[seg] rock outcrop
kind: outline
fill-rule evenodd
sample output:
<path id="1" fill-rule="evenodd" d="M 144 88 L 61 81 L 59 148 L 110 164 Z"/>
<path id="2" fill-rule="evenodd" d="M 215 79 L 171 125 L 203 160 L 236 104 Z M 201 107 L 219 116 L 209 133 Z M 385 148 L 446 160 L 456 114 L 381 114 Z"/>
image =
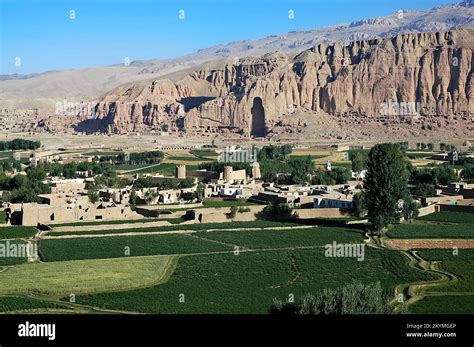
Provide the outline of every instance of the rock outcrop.
<path id="1" fill-rule="evenodd" d="M 373 117 L 382 116 L 385 105 L 415 105 L 416 114 L 407 114 L 415 116 L 469 116 L 469 103 L 473 104 L 473 66 L 474 30 L 460 30 L 434 33 L 416 33 L 402 34 L 392 38 L 355 41 L 345 46 L 341 44 L 320 44 L 291 58 L 282 53 L 267 54 L 259 58 L 242 58 L 219 69 L 201 70 L 190 73 L 176 83 L 164 79 L 125 85 L 103 96 L 97 104 L 92 118 L 81 122 L 76 129 L 83 131 L 99 131 L 115 133 L 149 130 L 204 132 L 232 131 L 245 135 L 261 136 L 271 130 L 276 124 L 290 120 L 295 113 L 304 113 L 316 117 L 321 113 L 343 116 L 347 114 Z M 396 112 L 393 116 L 407 116 Z"/>

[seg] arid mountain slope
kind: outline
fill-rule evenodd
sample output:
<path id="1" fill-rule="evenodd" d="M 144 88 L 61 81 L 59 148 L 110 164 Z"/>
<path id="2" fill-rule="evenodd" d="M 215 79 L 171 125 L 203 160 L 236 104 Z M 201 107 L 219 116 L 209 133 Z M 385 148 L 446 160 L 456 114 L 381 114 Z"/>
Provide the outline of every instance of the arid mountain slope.
<path id="1" fill-rule="evenodd" d="M 83 69 L 49 72 L 27 76 L 9 75 L 0 76 L 0 108 L 19 109 L 38 108 L 42 111 L 52 111 L 56 102 L 62 102 L 65 98 L 69 101 L 90 100 L 124 83 L 153 78 L 198 66 L 204 62 L 222 59 L 232 60 L 249 56 L 261 56 L 267 53 L 278 51 L 293 55 L 321 43 L 340 42 L 347 45 L 350 41 L 397 36 L 397 34 L 411 32 L 442 31 L 467 28 L 474 28 L 474 6 L 467 0 L 459 4 L 451 4 L 423 11 L 400 11 L 384 17 L 358 20 L 350 24 L 343 24 L 311 30 L 297 31 L 255 39 L 238 41 L 206 48 L 179 58 L 167 60 L 134 61 L 128 66 L 121 64 L 105 67 L 94 67 Z"/>
<path id="2" fill-rule="evenodd" d="M 113 133 L 156 130 L 180 130 L 193 133 L 231 131 L 245 135 L 262 136 L 283 123 L 293 127 L 304 126 L 298 122 L 292 124 L 292 119 L 301 114 L 317 117 L 319 113 L 349 117 L 378 117 L 386 103 L 413 104 L 421 117 L 431 117 L 454 116 L 464 118 L 469 117 L 469 104 L 473 102 L 473 65 L 474 33 L 471 29 L 436 33 L 416 33 L 402 34 L 392 38 L 356 41 L 345 46 L 339 43 L 318 45 L 291 58 L 283 53 L 272 53 L 259 58 L 244 58 L 220 68 L 194 71 L 175 83 L 166 79 L 124 85 L 103 96 L 96 105 L 93 117 L 80 123 L 76 130 L 85 131 L 103 131 Z M 390 110 L 388 116 L 412 116 L 416 114 L 395 114 Z"/>

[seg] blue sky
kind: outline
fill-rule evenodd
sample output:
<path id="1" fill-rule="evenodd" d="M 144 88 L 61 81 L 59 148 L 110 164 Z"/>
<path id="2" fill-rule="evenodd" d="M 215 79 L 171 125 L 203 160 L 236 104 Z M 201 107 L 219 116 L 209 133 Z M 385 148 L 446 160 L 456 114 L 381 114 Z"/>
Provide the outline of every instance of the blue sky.
<path id="1" fill-rule="evenodd" d="M 126 56 L 132 60 L 172 58 L 217 44 L 238 40 L 256 38 L 295 30 L 308 29 L 389 14 L 400 9 L 425 9 L 455 1 L 451 0 L 112 0 L 0 0 L 0 42 L 1 74 L 28 73 L 122 63 Z M 179 20 L 178 14 L 181 9 L 185 11 L 185 20 Z M 288 12 L 291 8 L 295 14 L 294 20 L 288 19 Z M 21 57 L 21 66 L 15 66 L 15 57 Z M 71 10 L 75 11 L 75 19 L 69 19 Z"/>

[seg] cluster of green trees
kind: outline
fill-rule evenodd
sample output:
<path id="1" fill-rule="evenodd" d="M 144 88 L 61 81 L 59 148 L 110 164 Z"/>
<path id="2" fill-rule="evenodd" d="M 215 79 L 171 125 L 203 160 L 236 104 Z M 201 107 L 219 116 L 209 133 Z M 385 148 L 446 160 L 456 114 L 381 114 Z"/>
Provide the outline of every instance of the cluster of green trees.
<path id="1" fill-rule="evenodd" d="M 446 185 L 452 182 L 455 182 L 459 180 L 457 175 L 451 167 L 447 165 L 441 165 L 431 168 L 423 168 L 417 169 L 409 166 L 410 172 L 410 181 L 416 185 L 420 184 L 439 185 Z"/>
<path id="2" fill-rule="evenodd" d="M 273 160 L 278 160 L 282 161 L 287 160 L 289 156 L 292 152 L 292 146 L 290 145 L 277 146 L 273 145 L 269 145 L 261 148 L 258 153 L 258 160 L 260 161 Z"/>
<path id="3" fill-rule="evenodd" d="M 3 172 L 8 172 L 13 170 L 11 169 L 15 169 L 18 171 L 22 170 L 21 169 L 21 163 L 18 161 L 12 161 L 14 162 L 8 161 L 3 161 L 0 166 Z"/>
<path id="4" fill-rule="evenodd" d="M 112 166 L 107 163 L 85 162 L 77 163 L 73 162 L 65 164 L 55 163 L 43 163 L 36 166 L 39 168 L 43 168 L 45 172 L 49 173 L 50 176 L 54 176 L 63 177 L 68 179 L 73 178 L 80 178 L 84 177 L 84 172 L 91 171 L 95 175 L 100 175 L 111 176 L 116 175 L 115 171 Z"/>
<path id="5" fill-rule="evenodd" d="M 412 195 L 414 196 L 421 197 L 432 197 L 436 196 L 436 190 L 434 186 L 434 185 L 426 183 L 419 183 L 415 185 L 410 189 Z"/>
<path id="6" fill-rule="evenodd" d="M 446 151 L 448 152 L 453 151 L 457 149 L 456 146 L 449 144 L 444 143 L 440 143 L 440 150 L 442 151 Z"/>
<path id="7" fill-rule="evenodd" d="M 13 177 L 7 177 L 2 170 L 0 173 L 0 190 L 5 191 L 1 200 L 9 202 L 16 203 L 39 202 L 38 194 L 45 194 L 50 192 L 50 187 L 42 182 L 46 176 L 46 173 L 40 169 L 29 169 L 26 175 L 16 175 Z"/>
<path id="8" fill-rule="evenodd" d="M 13 150 L 33 150 L 37 149 L 41 147 L 41 143 L 38 141 L 34 141 L 22 139 L 13 139 L 15 140 L 7 141 L 0 141 L 0 151 Z"/>
<path id="9" fill-rule="evenodd" d="M 271 146 L 265 146 L 259 151 L 258 155 L 262 177 L 265 181 L 274 182 L 285 184 L 300 184 L 308 182 L 312 184 L 342 184 L 351 179 L 351 173 L 348 169 L 340 167 L 335 167 L 329 172 L 320 169 L 315 170 L 313 162 L 310 156 L 302 157 L 290 157 L 292 150 L 291 145 L 277 146 L 269 145 Z"/>
<path id="10" fill-rule="evenodd" d="M 349 159 L 350 159 L 352 163 L 351 164 L 352 171 L 359 174 L 361 172 L 366 168 L 366 163 L 368 155 L 368 151 L 359 150 L 355 150 L 353 151 L 349 151 Z"/>
<path id="11" fill-rule="evenodd" d="M 154 164 L 158 164 L 161 162 L 165 155 L 162 151 L 149 151 L 148 152 L 126 153 L 122 152 L 115 156 L 102 156 L 96 159 L 101 162 L 110 162 L 116 165 L 121 165 L 128 164 L 133 165 Z"/>
<path id="12" fill-rule="evenodd" d="M 420 142 L 416 144 L 416 148 L 419 150 L 428 150 L 430 151 L 434 150 L 434 144 L 432 143 L 424 143 Z"/>
<path id="13" fill-rule="evenodd" d="M 312 175 L 311 184 L 322 185 L 326 185 L 343 184 L 347 183 L 347 181 L 351 179 L 352 175 L 350 170 L 346 168 L 340 167 L 333 167 L 329 172 L 319 169 L 315 171 L 313 177 Z"/>
<path id="14" fill-rule="evenodd" d="M 381 144 L 373 147 L 370 151 L 366 162 L 367 174 L 365 178 L 363 192 L 356 194 L 353 201 L 356 215 L 363 216 L 367 214 L 374 230 L 378 233 L 391 223 L 398 223 L 401 217 L 408 221 L 413 220 L 418 214 L 418 205 L 411 196 L 424 197 L 436 196 L 435 186 L 440 185 L 447 185 L 459 179 L 452 167 L 446 164 L 428 168 L 414 168 L 406 157 L 405 147 L 398 144 Z M 465 182 L 474 182 L 474 168 L 468 162 L 460 174 Z"/>
<path id="15" fill-rule="evenodd" d="M 400 142 L 393 144 L 397 146 L 398 146 L 399 149 L 404 153 L 406 153 L 408 151 L 409 147 L 409 143 L 406 141 L 402 142 Z"/>
<path id="16" fill-rule="evenodd" d="M 310 156 L 296 157 L 290 157 L 293 148 L 289 145 L 277 146 L 273 145 L 269 145 L 261 148 L 258 152 L 258 160 L 262 177 L 264 181 L 282 184 L 302 184 L 308 182 L 315 184 L 342 184 L 347 182 L 351 177 L 351 173 L 349 169 L 336 167 L 330 172 L 326 172 L 322 170 L 315 170 L 313 161 Z M 245 169 L 248 176 L 251 175 L 252 167 L 252 163 L 239 162 L 235 163 L 215 162 L 199 164 L 199 169 L 206 169 L 210 171 L 222 172 L 225 166 L 230 165 L 236 170 Z"/>
<path id="17" fill-rule="evenodd" d="M 258 217 L 264 219 L 272 220 L 283 221 L 290 219 L 292 215 L 292 210 L 290 206 L 288 204 L 284 203 L 280 203 L 276 204 L 270 204 L 268 205 L 260 212 Z"/>
<path id="18" fill-rule="evenodd" d="M 369 219 L 376 233 L 380 232 L 391 223 L 398 223 L 403 216 L 408 221 L 413 220 L 418 214 L 418 207 L 416 203 L 413 199 L 408 189 L 409 173 L 408 167 L 409 167 L 404 148 L 398 144 L 390 144 L 389 143 L 376 145 L 370 150 L 367 161 L 367 173 L 364 182 L 364 190 L 357 198 L 355 205 L 357 214 L 363 214 L 363 211 L 367 211 Z"/>
<path id="19" fill-rule="evenodd" d="M 461 174 L 461 176 L 464 181 L 470 183 L 474 183 L 474 166 L 466 166 L 462 169 Z"/>
<path id="20" fill-rule="evenodd" d="M 339 315 L 348 314 L 389 314 L 392 310 L 390 305 L 384 296 L 380 281 L 373 284 L 364 285 L 359 281 L 355 281 L 343 287 L 335 289 L 326 289 L 315 295 L 309 294 L 303 297 L 301 301 L 297 303 L 282 302 L 275 299 L 269 311 L 272 314 L 305 315 L 307 314 L 322 315 L 331 315 L 335 314 Z"/>

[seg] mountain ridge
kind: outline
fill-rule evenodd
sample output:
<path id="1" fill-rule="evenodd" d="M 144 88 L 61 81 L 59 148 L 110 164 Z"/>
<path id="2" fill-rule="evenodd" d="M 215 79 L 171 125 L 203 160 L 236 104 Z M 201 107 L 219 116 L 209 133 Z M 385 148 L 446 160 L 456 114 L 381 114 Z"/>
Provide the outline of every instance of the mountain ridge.
<path id="1" fill-rule="evenodd" d="M 117 134 L 133 131 L 166 131 L 202 134 L 208 132 L 215 133 L 232 132 L 245 136 L 265 136 L 281 124 L 286 124 L 288 129 L 300 129 L 304 126 L 295 114 L 316 118 L 321 114 L 357 119 L 378 117 L 382 106 L 387 103 L 415 104 L 416 114 L 398 115 L 400 119 L 407 115 L 411 122 L 414 116 L 425 118 L 457 118 L 469 120 L 474 86 L 473 70 L 474 30 L 462 30 L 431 33 L 408 33 L 389 38 L 354 41 L 347 45 L 339 43 L 321 43 L 292 57 L 282 52 L 268 53 L 261 57 L 245 57 L 223 67 L 193 71 L 175 83 L 167 79 L 158 79 L 143 83 L 129 83 L 101 96 L 94 108 L 94 116 L 79 123 L 75 130 L 89 132 L 105 132 Z"/>
<path id="2" fill-rule="evenodd" d="M 36 108 L 50 112 L 54 109 L 54 105 L 66 98 L 70 101 L 83 100 L 91 100 L 125 83 L 158 77 L 194 67 L 200 64 L 217 59 L 236 59 L 247 56 L 260 56 L 271 51 L 282 51 L 291 55 L 307 49 L 319 43 L 341 42 L 346 43 L 362 39 L 394 36 L 403 32 L 428 30 L 433 31 L 440 31 L 473 27 L 474 9 L 468 0 L 458 4 L 449 4 L 428 10 L 396 12 L 384 17 L 354 21 L 350 24 L 341 24 L 309 30 L 303 30 L 251 40 L 242 40 L 202 49 L 196 52 L 174 59 L 163 60 L 133 61 L 129 66 L 115 65 L 74 70 L 57 71 L 34 74 L 29 78 L 17 75 L 13 80 L 3 75 L 0 81 L 0 108 Z"/>

